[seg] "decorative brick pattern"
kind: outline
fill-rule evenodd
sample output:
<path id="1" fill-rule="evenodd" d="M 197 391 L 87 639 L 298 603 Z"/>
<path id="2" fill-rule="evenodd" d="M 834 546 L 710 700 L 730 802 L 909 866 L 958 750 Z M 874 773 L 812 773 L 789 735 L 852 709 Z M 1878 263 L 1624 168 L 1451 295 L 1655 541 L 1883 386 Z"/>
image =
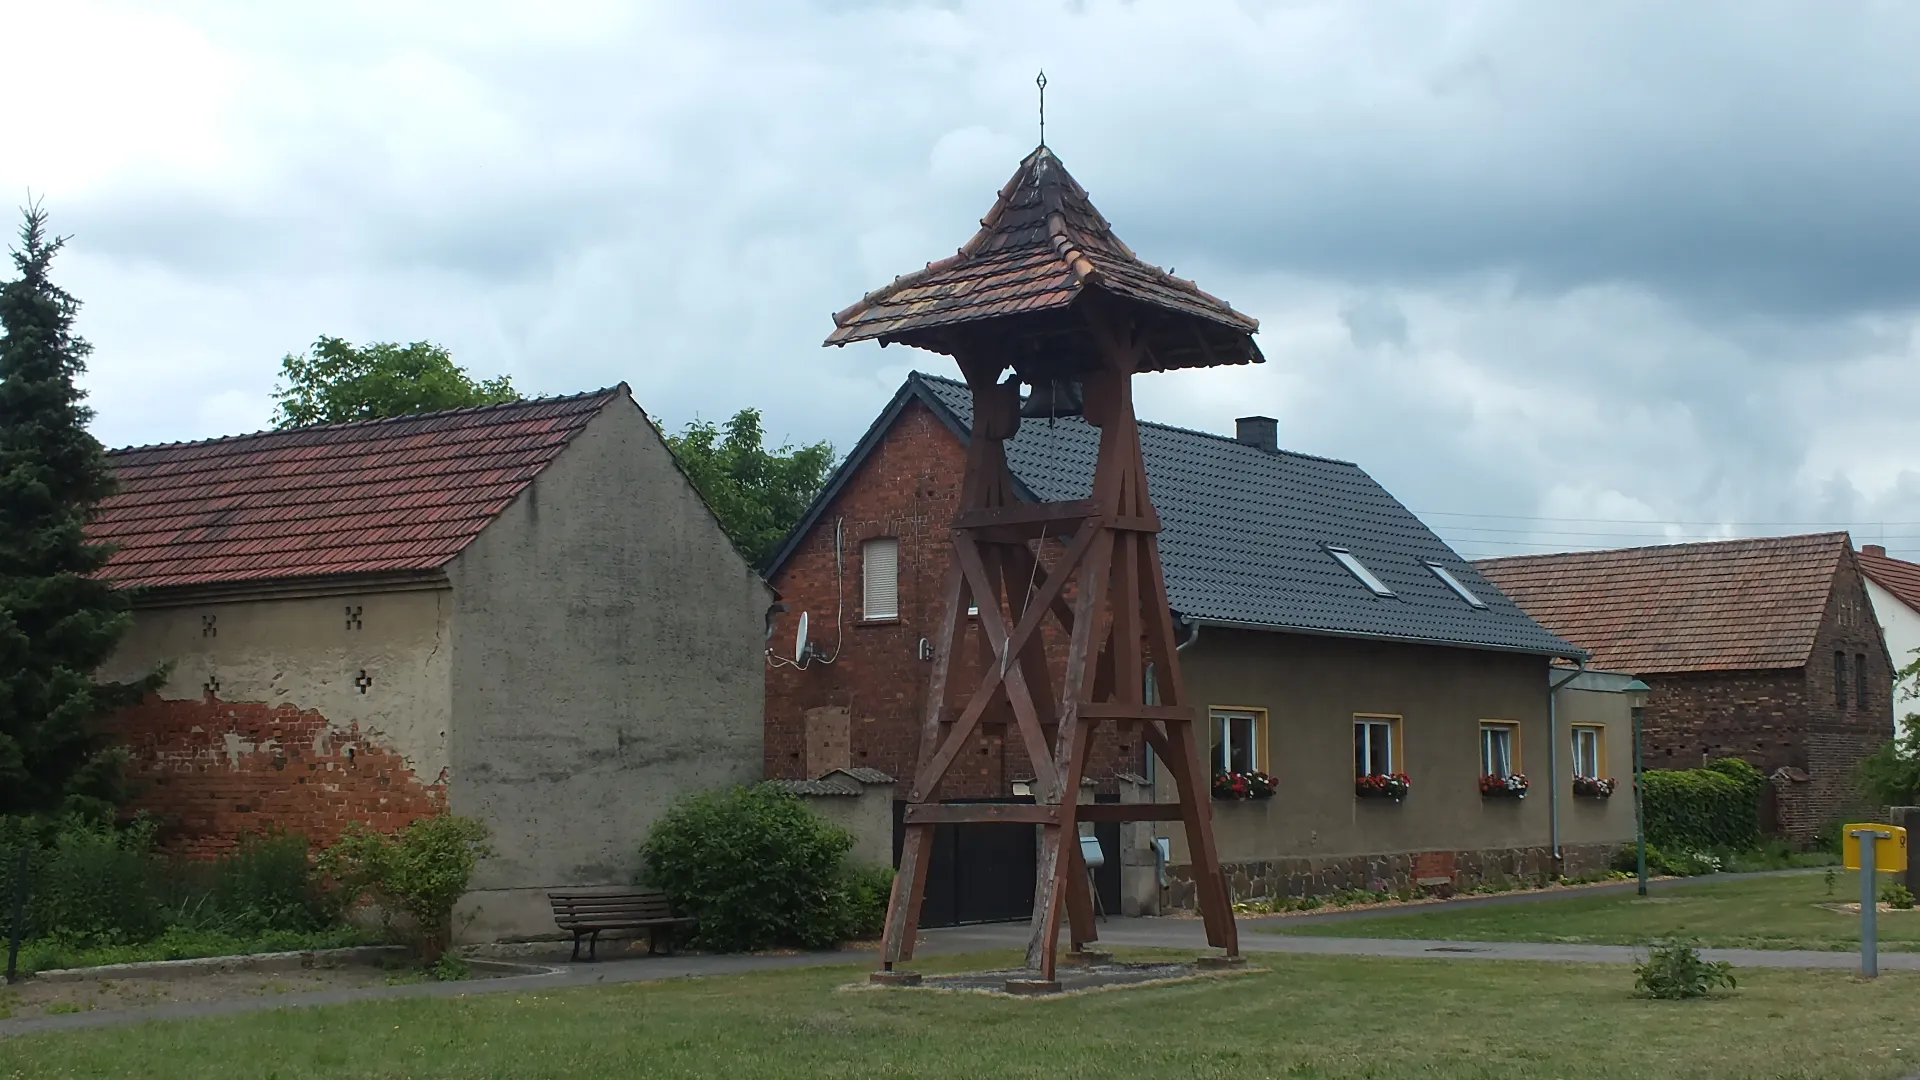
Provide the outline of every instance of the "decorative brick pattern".
<path id="1" fill-rule="evenodd" d="M 1408 852 L 1337 857 L 1300 857 L 1225 865 L 1234 901 L 1273 897 L 1323 896 L 1354 889 L 1397 891 L 1422 887 L 1420 881 L 1449 875 L 1451 884 L 1425 887 L 1428 891 L 1444 895 L 1489 882 L 1545 879 L 1553 874 L 1550 846 L 1438 852 Z M 1619 849 L 1619 844 L 1562 845 L 1565 877 L 1577 877 L 1604 872 Z M 1190 865 L 1168 867 L 1168 885 L 1162 891 L 1163 910 L 1192 910 L 1196 904 Z M 1440 867 L 1451 867 L 1450 875 L 1437 872 Z"/>
<path id="2" fill-rule="evenodd" d="M 907 408 L 771 581 L 789 610 L 772 637 L 777 653 L 790 652 L 797 613 L 807 611 L 814 648 L 833 663 L 814 662 L 804 672 L 785 665 L 769 666 L 766 687 L 765 775 L 771 779 L 809 779 L 807 712 L 829 708 L 847 709 L 849 764 L 875 768 L 902 779 L 901 797 L 916 770 L 920 727 L 930 663 L 922 659 L 921 641 L 934 636 L 951 549 L 948 537 L 965 462 L 965 450 L 958 438 L 918 401 Z M 1025 748 L 1010 717 L 983 723 L 972 744 L 949 773 L 940 795 L 949 798 L 1009 795 L 1012 782 L 1033 775 Z M 862 541 L 877 537 L 898 538 L 898 617 L 865 623 L 860 610 Z M 1139 747 L 1118 741 L 1109 725 L 1098 732 L 1088 774 L 1102 793 L 1117 791 L 1116 774 L 1143 770 Z M 972 692 L 987 662 L 982 645 L 957 645 L 951 678 L 955 701 Z M 1063 636 L 1050 632 L 1047 641 L 1058 671 L 1064 655 Z M 844 570 L 836 575 L 835 520 L 841 520 Z M 835 612 L 842 602 L 845 614 L 836 630 Z"/>
<path id="3" fill-rule="evenodd" d="M 338 728 L 317 712 L 282 705 L 224 702 L 211 697 L 178 702 L 154 696 L 115 715 L 112 730 L 128 749 L 135 798 L 131 809 L 151 811 L 163 820 L 162 841 L 171 851 L 205 857 L 231 849 L 242 835 L 276 826 L 302 834 L 321 846 L 335 841 L 350 821 L 388 832 L 445 810 L 445 776 L 424 783 L 397 753 L 374 742 L 356 726 Z"/>

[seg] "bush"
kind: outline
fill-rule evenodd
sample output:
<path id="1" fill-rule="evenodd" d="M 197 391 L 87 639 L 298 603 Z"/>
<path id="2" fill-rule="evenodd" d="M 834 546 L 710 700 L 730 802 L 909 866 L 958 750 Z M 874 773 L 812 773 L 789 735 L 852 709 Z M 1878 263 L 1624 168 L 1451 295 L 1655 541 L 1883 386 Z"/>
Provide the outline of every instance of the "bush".
<path id="1" fill-rule="evenodd" d="M 893 868 L 881 866 L 856 866 L 843 870 L 843 878 L 848 895 L 847 920 L 841 935 L 842 939 L 872 938 L 881 934 L 889 906 L 895 874 Z"/>
<path id="2" fill-rule="evenodd" d="M 884 916 L 892 871 L 850 869 L 842 864 L 854 841 L 850 833 L 821 819 L 800 800 L 768 784 L 697 795 L 678 803 L 654 825 L 641 849 L 644 867 L 639 882 L 666 893 L 678 911 L 698 920 L 691 944 L 715 951 L 748 951 L 784 946 L 823 948 L 876 929 Z"/>
<path id="3" fill-rule="evenodd" d="M 235 850 L 209 862 L 180 860 L 166 873 L 171 894 L 166 899 L 171 925 L 243 936 L 270 932 L 310 933 L 338 925 L 340 910 L 322 888 L 305 837 L 277 830 L 242 836 Z"/>
<path id="4" fill-rule="evenodd" d="M 1705 996 L 1721 987 L 1734 990 L 1736 983 L 1730 963 L 1705 961 L 1691 944 L 1671 939 L 1652 947 L 1646 960 L 1635 964 L 1635 991 L 1641 995 L 1661 1000 L 1680 1000 Z"/>
<path id="5" fill-rule="evenodd" d="M 62 937 L 81 945 L 106 945 L 144 941 L 159 935 L 166 923 L 159 899 L 162 861 L 152 853 L 153 825 L 144 818 L 123 829 L 76 816 L 54 822 L 16 818 L 8 822 L 0 878 L 0 930 L 8 931 L 20 849 L 27 849 L 28 901 L 25 913 L 26 937 Z"/>
<path id="6" fill-rule="evenodd" d="M 1915 908 L 1915 896 L 1903 883 L 1896 881 L 1888 881 L 1882 887 L 1878 901 L 1896 909 L 1909 910 Z"/>
<path id="7" fill-rule="evenodd" d="M 365 898 L 377 903 L 387 917 L 400 912 L 410 917 L 410 941 L 419 960 L 430 965 L 437 961 L 451 944 L 453 907 L 468 890 L 479 860 L 491 854 L 486 826 L 477 821 L 452 815 L 438 815 L 417 820 L 390 838 L 358 824 L 351 826 L 341 840 L 322 854 L 321 867 L 338 885 L 343 907 Z"/>
<path id="8" fill-rule="evenodd" d="M 1648 843 L 1662 848 L 1704 850 L 1719 848 L 1745 850 L 1753 847 L 1759 839 L 1759 805 L 1765 779 L 1758 770 L 1738 759 L 1721 759 L 1704 768 L 1691 770 L 1652 770 L 1643 774 L 1644 819 Z"/>

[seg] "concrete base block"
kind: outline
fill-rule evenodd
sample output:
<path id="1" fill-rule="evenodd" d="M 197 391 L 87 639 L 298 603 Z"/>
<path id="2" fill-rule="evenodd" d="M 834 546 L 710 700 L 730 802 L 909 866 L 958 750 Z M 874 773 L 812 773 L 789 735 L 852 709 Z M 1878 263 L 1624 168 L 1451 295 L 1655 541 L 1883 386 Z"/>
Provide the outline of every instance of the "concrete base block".
<path id="1" fill-rule="evenodd" d="M 1228 970 L 1245 966 L 1247 960 L 1242 956 L 1204 955 L 1196 958 L 1195 965 L 1200 970 Z"/>
<path id="2" fill-rule="evenodd" d="M 1034 978 L 1007 979 L 1004 985 L 1007 994 L 1026 996 L 1035 996 L 1052 994 L 1061 992 L 1061 984 L 1056 980 L 1045 980 Z"/>
<path id="3" fill-rule="evenodd" d="M 872 972 L 869 976 L 869 982 L 876 985 L 902 987 L 909 987 L 921 985 L 922 975 L 918 972 L 881 970 Z"/>

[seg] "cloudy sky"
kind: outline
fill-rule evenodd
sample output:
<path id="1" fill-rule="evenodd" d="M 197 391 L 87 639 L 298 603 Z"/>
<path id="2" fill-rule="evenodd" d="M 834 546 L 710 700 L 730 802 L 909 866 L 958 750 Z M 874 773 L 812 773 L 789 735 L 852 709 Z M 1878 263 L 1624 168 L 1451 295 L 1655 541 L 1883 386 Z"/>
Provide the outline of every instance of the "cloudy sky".
<path id="1" fill-rule="evenodd" d="M 270 4 L 0 0 L 10 46 L 1 70 L 0 193 L 40 197 L 71 244 L 58 273 L 83 302 L 98 436 L 111 445 L 209 437 L 265 427 L 279 358 L 320 336 L 443 342 L 476 375 L 507 373 L 527 392 L 568 393 L 623 381 L 669 427 L 758 405 L 775 435 L 850 446 L 911 367 L 947 372 L 946 359 L 899 348 L 821 349 L 831 311 L 960 244 L 1036 136 L 1034 72 L 1048 72 L 1048 141 L 1135 250 L 1261 318 L 1264 367 L 1146 376 L 1139 391 L 1146 418 L 1222 432 L 1247 411 L 1278 416 L 1286 447 L 1358 461 L 1470 556 L 1838 527 L 1920 558 L 1920 63 L 1920 5 L 1892 1 L 1552 4 L 1523 0 L 1340 3 L 1309 0 L 768 0 Z"/>

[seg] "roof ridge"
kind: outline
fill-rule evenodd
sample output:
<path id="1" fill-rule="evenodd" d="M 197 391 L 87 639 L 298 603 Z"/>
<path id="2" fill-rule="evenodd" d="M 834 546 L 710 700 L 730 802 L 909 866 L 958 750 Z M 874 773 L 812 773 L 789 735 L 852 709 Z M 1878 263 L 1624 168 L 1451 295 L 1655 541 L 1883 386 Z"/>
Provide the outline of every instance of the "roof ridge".
<path id="1" fill-rule="evenodd" d="M 148 451 L 233 443 L 269 437 L 330 431 L 353 428 L 366 428 L 459 415 L 527 408 L 605 397 L 621 392 L 631 393 L 628 383 L 623 381 L 615 385 L 572 394 L 523 399 L 515 401 L 353 421 L 307 425 L 289 428 L 275 428 L 196 440 L 185 440 L 111 448 L 105 451 L 109 456 Z"/>
<path id="2" fill-rule="evenodd" d="M 1820 539 L 1836 541 L 1846 537 L 1848 549 L 1852 549 L 1850 535 L 1846 530 L 1837 531 L 1752 537 L 1733 537 L 1715 540 L 1694 541 L 1672 544 L 1644 545 L 1503 556 L 1472 560 L 1475 565 L 1522 562 L 1572 557 L 1647 552 L 1677 552 L 1688 549 L 1712 548 L 1744 543 L 1755 544 Z"/>
<path id="3" fill-rule="evenodd" d="M 1179 433 L 1203 437 L 1236 445 L 1245 445 L 1234 436 L 1150 420 L 1136 420 L 1137 425 L 1144 428 L 1149 427 Z M 1277 448 L 1273 451 L 1262 451 L 1301 459 L 1359 468 L 1356 462 L 1284 448 Z M 962 389 L 967 389 L 965 382 L 947 377 L 921 372 L 916 369 L 909 372 L 909 378 L 917 377 L 925 381 L 939 382 Z"/>

